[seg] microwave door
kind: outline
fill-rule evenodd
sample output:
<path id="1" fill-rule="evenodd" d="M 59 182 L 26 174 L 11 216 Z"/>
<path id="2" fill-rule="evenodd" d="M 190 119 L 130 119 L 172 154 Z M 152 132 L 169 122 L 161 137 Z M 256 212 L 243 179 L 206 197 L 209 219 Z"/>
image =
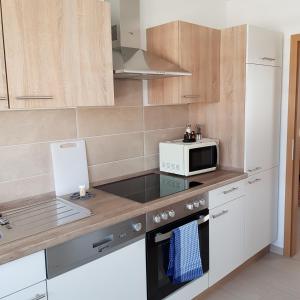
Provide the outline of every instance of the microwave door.
<path id="1" fill-rule="evenodd" d="M 191 149 L 189 151 L 189 172 L 191 173 L 199 171 L 213 168 L 217 167 L 217 146 L 210 146 L 206 147 L 203 147 Z"/>

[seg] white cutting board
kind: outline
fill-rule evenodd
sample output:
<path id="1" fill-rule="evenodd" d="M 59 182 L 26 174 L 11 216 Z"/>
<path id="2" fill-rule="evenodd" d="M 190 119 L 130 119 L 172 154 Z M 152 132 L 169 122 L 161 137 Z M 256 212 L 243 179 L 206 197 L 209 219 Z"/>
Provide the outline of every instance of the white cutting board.
<path id="1" fill-rule="evenodd" d="M 54 180 L 56 195 L 60 196 L 77 192 L 79 192 L 79 185 L 85 185 L 88 190 L 89 188 L 89 182 L 86 149 L 85 141 L 81 140 L 79 141 L 52 143 L 51 146 L 52 158 L 53 166 Z"/>

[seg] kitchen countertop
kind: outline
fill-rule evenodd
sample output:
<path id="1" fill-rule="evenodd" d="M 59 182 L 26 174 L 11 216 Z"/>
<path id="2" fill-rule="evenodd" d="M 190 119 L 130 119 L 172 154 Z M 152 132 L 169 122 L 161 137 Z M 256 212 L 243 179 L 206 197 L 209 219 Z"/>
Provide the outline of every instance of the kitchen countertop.
<path id="1" fill-rule="evenodd" d="M 188 197 L 192 197 L 197 195 L 246 178 L 248 175 L 242 172 L 226 170 L 218 170 L 214 172 L 198 175 L 192 177 L 194 181 L 198 181 L 203 183 L 202 185 L 191 189 L 143 204 L 136 202 L 95 189 L 90 190 L 96 196 L 92 199 L 82 201 L 81 199 L 73 202 L 91 210 L 92 214 L 90 217 L 43 232 L 21 239 L 0 246 L 0 265 L 50 247 L 60 244 L 64 242 L 88 233 L 141 215 L 181 201 Z M 26 205 L 26 201 L 34 202 L 49 200 L 55 196 L 50 194 L 24 201 L 15 201 L 11 203 L 1 205 L 0 210 L 16 208 Z"/>

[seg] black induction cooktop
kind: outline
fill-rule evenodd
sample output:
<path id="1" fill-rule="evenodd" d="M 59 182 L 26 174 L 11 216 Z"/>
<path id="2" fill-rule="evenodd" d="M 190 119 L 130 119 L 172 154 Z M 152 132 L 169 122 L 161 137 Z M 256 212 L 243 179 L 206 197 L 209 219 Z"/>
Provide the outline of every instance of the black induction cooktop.
<path id="1" fill-rule="evenodd" d="M 96 189 L 101 190 L 126 198 L 133 200 L 137 202 L 144 203 L 180 192 L 184 191 L 197 186 L 201 185 L 202 183 L 191 180 L 187 178 L 176 176 L 153 173 L 149 174 L 124 180 L 108 184 L 95 187 Z"/>

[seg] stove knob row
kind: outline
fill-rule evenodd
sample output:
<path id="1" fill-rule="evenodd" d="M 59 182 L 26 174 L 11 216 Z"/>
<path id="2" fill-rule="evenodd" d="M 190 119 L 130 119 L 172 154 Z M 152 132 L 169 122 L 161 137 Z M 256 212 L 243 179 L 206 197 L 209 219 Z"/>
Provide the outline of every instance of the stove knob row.
<path id="1" fill-rule="evenodd" d="M 167 221 L 169 218 L 173 218 L 177 215 L 176 214 L 174 210 L 168 210 L 170 211 L 165 211 L 159 214 L 153 216 L 153 219 L 154 223 L 158 224 L 163 221 Z"/>
<path id="2" fill-rule="evenodd" d="M 200 207 L 200 206 L 204 206 L 206 204 L 206 200 L 204 199 L 200 199 L 202 200 L 197 200 L 192 203 L 190 203 L 186 204 L 186 208 L 191 211 Z"/>

